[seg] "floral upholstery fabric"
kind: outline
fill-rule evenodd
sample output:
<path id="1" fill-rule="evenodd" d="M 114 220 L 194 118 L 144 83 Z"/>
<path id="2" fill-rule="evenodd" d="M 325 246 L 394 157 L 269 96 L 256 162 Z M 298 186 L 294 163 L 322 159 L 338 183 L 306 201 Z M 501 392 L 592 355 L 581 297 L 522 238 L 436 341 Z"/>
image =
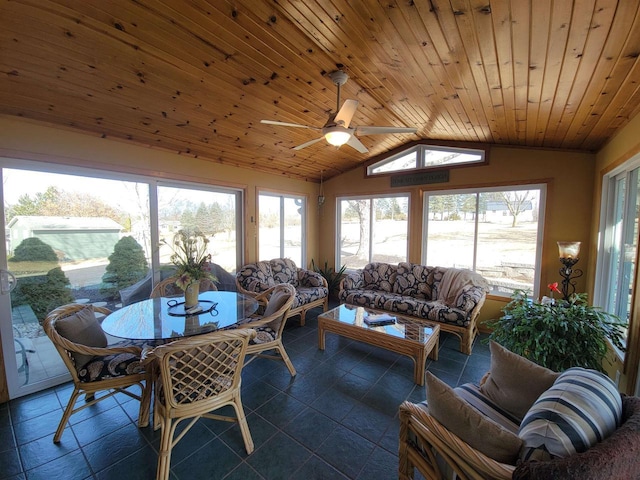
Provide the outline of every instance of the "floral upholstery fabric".
<path id="1" fill-rule="evenodd" d="M 323 299 L 328 296 L 328 289 L 323 287 L 323 278 L 319 273 L 297 267 L 291 259 L 283 258 L 278 258 L 268 261 L 263 261 L 245 265 L 237 274 L 238 283 L 247 291 L 258 293 L 265 291 L 279 283 L 287 283 L 293 285 L 296 289 L 296 294 L 292 309 L 302 306 L 314 301 Z"/>
<path id="2" fill-rule="evenodd" d="M 239 282 L 245 290 L 257 293 L 263 292 L 276 285 L 273 274 L 270 262 L 261 261 L 243 266 L 241 270 L 237 272 L 236 276 Z"/>
<path id="3" fill-rule="evenodd" d="M 392 292 L 393 286 L 395 282 L 397 274 L 397 267 L 393 265 L 385 263 L 376 262 L 366 265 L 362 271 L 362 282 L 364 290 L 379 290 L 387 292 Z"/>
<path id="4" fill-rule="evenodd" d="M 393 286 L 393 292 L 403 296 L 408 296 L 416 298 L 429 300 L 438 296 L 433 294 L 437 283 L 441 280 L 444 273 L 443 269 L 438 267 L 431 267 L 405 262 L 398 263 L 396 280 Z"/>
<path id="5" fill-rule="evenodd" d="M 283 258 L 276 258 L 269 262 L 274 280 L 275 284 L 282 283 L 287 283 L 297 287 L 299 279 L 297 273 L 298 269 L 295 263 L 291 259 Z"/>
<path id="6" fill-rule="evenodd" d="M 90 382 L 144 372 L 144 368 L 140 364 L 140 356 L 130 353 L 118 353 L 105 356 L 97 356 L 78 370 L 78 377 L 81 382 Z"/>
<path id="7" fill-rule="evenodd" d="M 277 336 L 277 332 L 268 326 L 263 326 L 261 327 L 254 328 L 257 334 L 255 338 L 250 340 L 248 344 L 252 345 L 272 342 L 276 340 Z"/>
<path id="8" fill-rule="evenodd" d="M 437 301 L 439 285 L 447 269 L 443 267 L 430 267 L 401 261 L 397 266 L 381 263 L 370 263 L 362 269 L 346 275 L 339 296 L 340 301 L 344 303 L 378 309 L 409 316 L 462 327 L 469 326 L 471 312 L 486 295 L 484 289 L 470 285 L 465 286 L 457 296 L 454 305 L 447 305 Z"/>

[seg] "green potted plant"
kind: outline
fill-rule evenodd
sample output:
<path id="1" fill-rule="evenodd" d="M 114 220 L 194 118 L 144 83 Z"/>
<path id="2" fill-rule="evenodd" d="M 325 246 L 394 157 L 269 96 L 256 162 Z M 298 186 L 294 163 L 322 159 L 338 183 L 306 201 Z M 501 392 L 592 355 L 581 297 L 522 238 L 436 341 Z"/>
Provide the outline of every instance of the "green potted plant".
<path id="1" fill-rule="evenodd" d="M 603 371 L 603 361 L 607 353 L 609 342 L 624 351 L 622 340 L 627 324 L 615 316 L 597 307 L 589 305 L 585 293 L 571 295 L 568 300 L 556 300 L 546 297 L 540 302 L 534 302 L 523 290 L 515 290 L 510 302 L 502 309 L 503 316 L 486 324 L 493 330 L 488 339 L 493 340 L 512 351 L 554 371 L 562 371 L 576 366 Z M 549 286 L 552 295 L 557 289 L 557 283 Z"/>
<path id="2" fill-rule="evenodd" d="M 313 258 L 311 262 L 313 271 L 318 273 L 323 276 L 326 280 L 328 285 L 329 295 L 336 296 L 342 277 L 346 269 L 346 265 L 343 265 L 337 272 L 333 267 L 329 267 L 327 261 L 325 261 L 324 268 L 315 265 Z"/>

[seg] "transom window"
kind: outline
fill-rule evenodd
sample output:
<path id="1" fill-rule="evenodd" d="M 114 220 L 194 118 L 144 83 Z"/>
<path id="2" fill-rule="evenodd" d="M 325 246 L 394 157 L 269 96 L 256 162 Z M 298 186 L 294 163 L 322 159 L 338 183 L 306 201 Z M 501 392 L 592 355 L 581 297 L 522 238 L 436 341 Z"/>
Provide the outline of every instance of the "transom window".
<path id="1" fill-rule="evenodd" d="M 482 274 L 489 282 L 492 288 L 491 295 L 509 296 L 516 290 L 525 290 L 537 298 L 540 273 L 540 262 L 544 205 L 546 189 L 544 185 L 530 185 L 521 187 L 493 188 L 460 191 L 426 192 L 424 196 L 424 210 L 422 260 L 426 265 L 448 267 L 467 268 Z"/>
<path id="2" fill-rule="evenodd" d="M 485 151 L 481 149 L 475 149 L 448 147 L 443 147 L 427 145 L 416 145 L 412 147 L 390 156 L 367 167 L 367 175 L 375 175 L 414 170 L 432 168 L 447 167 L 455 165 L 473 164 L 485 162 Z"/>

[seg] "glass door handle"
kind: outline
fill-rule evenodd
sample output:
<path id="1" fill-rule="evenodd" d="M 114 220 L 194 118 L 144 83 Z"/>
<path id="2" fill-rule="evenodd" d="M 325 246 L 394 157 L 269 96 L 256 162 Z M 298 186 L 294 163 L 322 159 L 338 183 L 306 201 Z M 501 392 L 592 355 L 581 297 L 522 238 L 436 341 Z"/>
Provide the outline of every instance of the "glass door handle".
<path id="1" fill-rule="evenodd" d="M 17 280 L 14 274 L 9 271 L 4 269 L 0 269 L 0 294 L 4 295 L 9 293 L 15 288 Z"/>

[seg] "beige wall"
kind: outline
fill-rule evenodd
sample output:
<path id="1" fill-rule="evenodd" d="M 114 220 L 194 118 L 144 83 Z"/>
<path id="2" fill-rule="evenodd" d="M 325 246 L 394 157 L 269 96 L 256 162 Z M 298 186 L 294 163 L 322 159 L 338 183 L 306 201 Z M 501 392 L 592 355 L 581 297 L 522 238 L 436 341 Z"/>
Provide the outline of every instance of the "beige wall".
<path id="1" fill-rule="evenodd" d="M 578 240 L 583 242 L 585 253 L 589 251 L 593 199 L 592 195 L 595 155 L 575 152 L 501 147 L 491 148 L 489 164 L 475 167 L 450 169 L 450 182 L 430 185 L 423 185 L 410 188 L 390 188 L 390 177 L 364 179 L 364 168 L 359 168 L 324 183 L 327 199 L 320 217 L 320 251 L 321 259 L 328 259 L 332 264 L 335 257 L 335 196 L 355 194 L 373 194 L 392 191 L 410 192 L 411 206 L 409 261 L 421 262 L 422 211 L 422 191 L 498 185 L 511 185 L 529 183 L 546 183 L 548 187 L 544 226 L 544 236 L 541 284 L 541 291 L 546 290 L 546 284 L 560 280 L 557 240 Z M 498 317 L 506 301 L 498 297 L 490 297 L 481 311 L 480 321 Z M 577 290 L 584 291 L 586 284 L 585 277 L 578 279 Z M 578 266 L 586 270 L 588 255 L 581 255 L 581 262 Z"/>
<path id="2" fill-rule="evenodd" d="M 175 179 L 244 189 L 246 216 L 245 262 L 257 260 L 257 231 L 256 226 L 257 192 L 261 189 L 306 196 L 308 200 L 307 255 L 308 262 L 318 254 L 318 211 L 317 206 L 318 184 L 238 168 L 231 165 L 213 162 L 128 143 L 43 126 L 13 118 L 0 116 L 0 157 L 26 159 L 153 176 L 158 178 Z"/>

